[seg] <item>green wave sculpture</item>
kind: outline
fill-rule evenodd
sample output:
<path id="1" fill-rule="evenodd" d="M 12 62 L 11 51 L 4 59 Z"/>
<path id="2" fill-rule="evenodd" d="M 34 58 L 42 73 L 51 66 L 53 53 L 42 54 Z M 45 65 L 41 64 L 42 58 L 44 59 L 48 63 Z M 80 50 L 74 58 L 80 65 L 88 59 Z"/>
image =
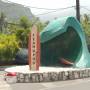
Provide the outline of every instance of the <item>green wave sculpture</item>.
<path id="1" fill-rule="evenodd" d="M 62 66 L 62 63 L 60 63 L 60 58 L 63 58 L 73 63 L 74 63 L 73 66 L 74 67 L 82 68 L 86 68 L 90 67 L 90 56 L 88 51 L 86 42 L 84 33 L 82 28 L 80 24 L 76 18 L 72 17 L 65 17 L 60 19 L 60 18 L 53 21 L 49 23 L 45 29 L 40 33 L 41 47 L 41 65 L 44 66 Z"/>

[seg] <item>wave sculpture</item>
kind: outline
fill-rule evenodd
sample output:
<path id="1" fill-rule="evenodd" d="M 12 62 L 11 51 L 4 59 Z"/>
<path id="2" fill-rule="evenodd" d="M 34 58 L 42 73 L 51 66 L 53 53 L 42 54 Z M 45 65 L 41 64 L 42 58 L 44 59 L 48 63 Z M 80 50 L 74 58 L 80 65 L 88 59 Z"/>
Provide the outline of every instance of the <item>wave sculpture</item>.
<path id="1" fill-rule="evenodd" d="M 80 24 L 76 18 L 72 17 L 65 17 L 60 19 L 60 18 L 53 21 L 48 24 L 45 28 L 40 34 L 41 50 L 41 65 L 44 66 L 71 66 L 76 67 L 83 68 L 87 67 L 86 68 L 90 67 L 90 56 L 89 51 L 88 51 L 86 42 L 84 33 L 82 28 Z"/>

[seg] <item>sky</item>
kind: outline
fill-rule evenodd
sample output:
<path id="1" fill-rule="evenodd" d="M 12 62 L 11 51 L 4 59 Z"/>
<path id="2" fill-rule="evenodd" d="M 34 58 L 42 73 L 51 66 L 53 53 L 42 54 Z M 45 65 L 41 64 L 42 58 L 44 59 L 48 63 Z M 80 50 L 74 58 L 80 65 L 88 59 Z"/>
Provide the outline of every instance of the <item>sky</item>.
<path id="1" fill-rule="evenodd" d="M 60 8 L 64 8 L 68 7 L 75 6 L 76 2 L 76 0 L 74 0 L 7 0 L 12 2 L 13 2 L 21 4 L 27 6 L 35 7 L 42 8 L 55 9 Z M 69 8 L 71 9 L 64 10 L 60 10 L 56 12 L 53 12 L 54 17 L 56 14 L 56 18 L 58 14 L 59 15 L 64 14 L 61 16 L 65 15 L 63 16 L 67 15 L 67 13 L 72 15 L 75 14 L 75 8 Z M 85 7 L 85 8 L 82 8 L 85 13 L 89 11 L 90 10 L 90 4 L 90 0 L 80 0 L 80 5 Z M 37 15 L 39 17 L 39 15 L 44 13 L 51 12 L 53 11 L 51 10 L 46 10 L 42 9 L 30 8 L 32 13 L 35 15 Z M 45 14 L 46 15 L 41 15 L 40 17 L 43 16 L 44 18 L 48 16 L 51 17 L 52 14 L 50 13 L 49 15 Z M 86 7 L 87 8 L 89 9 L 89 10 L 85 10 Z M 5 0 L 2 1 L 7 1 Z M 72 12 L 69 12 L 70 11 Z"/>

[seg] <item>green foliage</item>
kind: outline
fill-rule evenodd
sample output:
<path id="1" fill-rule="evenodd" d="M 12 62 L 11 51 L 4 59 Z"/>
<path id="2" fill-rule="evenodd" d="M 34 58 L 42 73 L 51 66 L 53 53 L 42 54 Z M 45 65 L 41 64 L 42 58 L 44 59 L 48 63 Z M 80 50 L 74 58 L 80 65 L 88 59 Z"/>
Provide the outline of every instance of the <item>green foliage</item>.
<path id="1" fill-rule="evenodd" d="M 39 32 L 41 32 L 46 26 L 49 22 L 50 21 L 45 22 L 41 22 L 39 18 L 37 16 L 36 20 L 36 24 Z"/>
<path id="2" fill-rule="evenodd" d="M 7 34 L 14 34 L 19 27 L 17 24 L 16 25 L 14 21 L 13 23 L 9 24 L 8 25 L 8 29 Z"/>
<path id="3" fill-rule="evenodd" d="M 85 14 L 84 14 L 81 19 L 82 28 L 83 26 L 87 39 L 86 37 L 87 41 L 87 44 L 90 44 L 90 39 L 89 41 L 90 37 L 90 19 L 89 15 Z"/>
<path id="4" fill-rule="evenodd" d="M 18 39 L 20 47 L 23 48 L 27 48 L 28 46 L 28 36 L 29 38 L 30 29 L 25 29 L 19 28 L 21 29 L 17 29 L 15 34 L 16 34 L 17 39 Z"/>
<path id="5" fill-rule="evenodd" d="M 19 42 L 19 46 L 22 48 L 27 48 L 28 46 L 28 37 L 31 29 L 34 21 L 35 21 L 34 19 L 32 23 L 32 21 L 28 21 L 30 20 L 26 17 L 25 16 L 21 17 L 19 21 L 21 22 L 17 22 L 15 25 L 9 25 L 9 26 L 8 30 L 10 34 L 12 33 L 16 34 L 16 36 Z M 38 19 L 36 22 L 37 27 L 39 32 L 43 30 L 43 29 L 47 24 L 48 23 L 43 23 Z"/>
<path id="6" fill-rule="evenodd" d="M 35 20 L 31 21 L 25 16 L 21 17 L 19 21 L 15 22 L 10 22 L 6 21 L 6 17 L 3 12 L 2 14 L 1 12 L 0 19 L 0 60 L 1 60 L 5 61 L 3 60 L 9 61 L 14 59 L 16 53 L 19 48 L 27 48 L 28 46 L 28 39 L 30 31 L 32 27 L 33 23 Z M 46 23 L 42 23 L 39 19 L 38 17 L 37 23 L 37 27 L 39 31 L 43 30 L 43 28 L 48 24 Z M 7 24 L 7 28 L 6 26 Z"/>
<path id="7" fill-rule="evenodd" d="M 19 21 L 15 22 L 12 22 L 8 23 L 7 30 L 6 34 L 15 34 L 17 39 L 19 43 L 20 48 L 27 48 L 28 46 L 28 37 L 33 24 L 33 22 L 36 20 L 31 21 L 25 16 L 21 17 Z M 38 30 L 39 31 L 43 30 L 43 29 L 47 24 L 46 23 L 42 23 L 39 19 L 39 17 L 37 21 L 36 21 L 37 25 L 36 23 Z M 4 17 L 4 15 L 1 16 Z"/>
<path id="8" fill-rule="evenodd" d="M 46 25 L 46 24 L 39 21 L 38 23 L 37 21 L 37 27 L 39 32 L 41 32 L 43 30 Z"/>
<path id="9" fill-rule="evenodd" d="M 16 53 L 19 48 L 18 42 L 15 35 L 14 34 L 10 35 L 0 34 L 0 60 L 4 60 L 9 61 L 14 59 Z"/>
<path id="10" fill-rule="evenodd" d="M 24 16 L 20 18 L 20 22 L 19 23 L 21 27 L 25 29 L 29 28 L 31 24 L 29 20 L 26 16 Z"/>

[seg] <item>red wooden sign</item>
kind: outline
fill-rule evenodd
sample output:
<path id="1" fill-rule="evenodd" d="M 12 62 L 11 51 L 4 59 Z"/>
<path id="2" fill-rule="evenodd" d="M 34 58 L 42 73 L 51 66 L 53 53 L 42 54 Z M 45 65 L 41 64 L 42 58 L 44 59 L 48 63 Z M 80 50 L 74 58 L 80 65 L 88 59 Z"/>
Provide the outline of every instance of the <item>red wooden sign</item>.
<path id="1" fill-rule="evenodd" d="M 29 40 L 28 49 L 28 54 L 29 62 L 29 66 L 30 70 L 39 70 L 40 62 L 40 38 L 38 30 L 37 32 L 37 27 L 34 25 L 32 28 L 31 32 L 29 36 Z"/>

